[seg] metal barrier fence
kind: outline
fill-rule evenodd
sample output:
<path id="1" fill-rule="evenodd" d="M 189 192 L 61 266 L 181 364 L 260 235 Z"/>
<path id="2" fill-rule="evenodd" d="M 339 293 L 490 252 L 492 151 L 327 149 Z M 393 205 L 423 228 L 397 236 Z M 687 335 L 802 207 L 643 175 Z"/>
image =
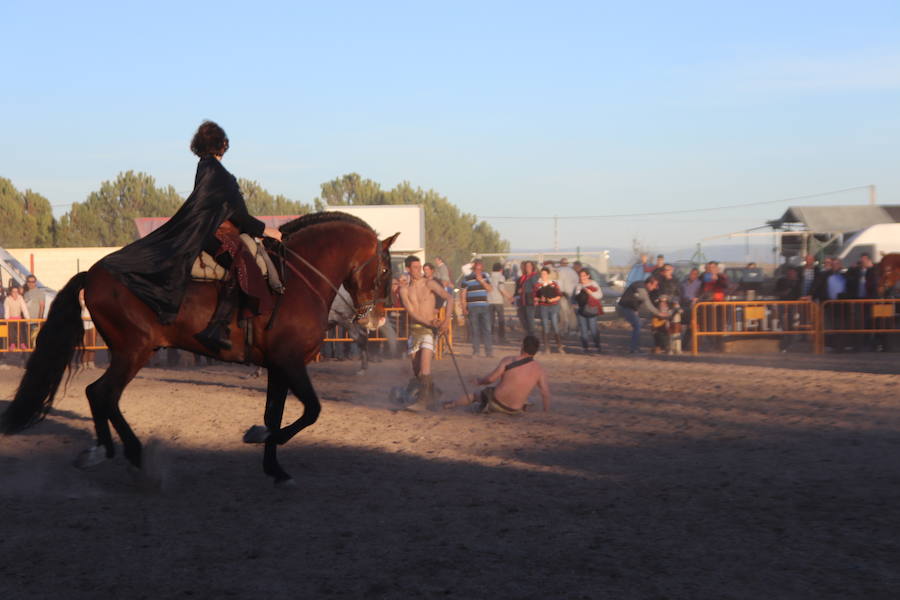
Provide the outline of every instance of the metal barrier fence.
<path id="1" fill-rule="evenodd" d="M 33 351 L 37 334 L 45 321 L 44 319 L 0 319 L 0 353 L 20 353 Z M 396 335 L 396 342 L 404 342 L 408 339 L 409 319 L 404 308 L 386 308 L 386 318 L 390 320 Z M 94 351 L 108 349 L 94 327 L 90 319 L 83 320 L 90 324 L 85 330 L 85 350 Z M 435 358 L 440 360 L 448 342 L 453 344 L 453 329 L 452 322 L 446 338 L 436 339 Z M 329 329 L 323 342 L 355 342 L 353 338 L 338 335 L 342 329 L 338 326 Z M 393 341 L 391 338 L 381 336 L 376 332 L 372 332 L 367 339 L 371 342 Z M 444 314 L 444 308 L 438 313 L 441 319 Z"/>
<path id="2" fill-rule="evenodd" d="M 692 355 L 699 355 L 699 342 L 701 337 L 785 337 L 807 335 L 816 337 L 819 327 L 819 306 L 811 301 L 760 301 L 733 301 L 699 302 L 693 306 L 691 324 L 691 333 Z"/>
<path id="3" fill-rule="evenodd" d="M 816 341 L 816 353 L 823 353 L 827 342 L 834 347 L 840 349 L 847 345 L 849 335 L 861 335 L 872 336 L 868 343 L 875 345 L 875 336 L 892 333 L 900 333 L 900 299 L 862 299 L 858 300 L 830 300 L 822 303 L 820 324 Z"/>
<path id="4" fill-rule="evenodd" d="M 405 308 L 385 308 L 386 318 L 390 321 L 396 336 L 393 340 L 399 342 L 404 342 L 408 341 L 409 321 Z M 435 340 L 435 359 L 441 360 L 448 342 L 453 345 L 453 326 L 451 320 L 446 339 L 442 336 Z M 322 342 L 353 342 L 357 340 L 345 335 L 341 336 L 339 332 L 343 329 L 339 324 L 328 329 Z M 369 333 L 368 342 L 375 342 L 392 341 L 391 338 Z M 438 310 L 438 317 L 443 319 L 445 314 L 445 307 Z"/>

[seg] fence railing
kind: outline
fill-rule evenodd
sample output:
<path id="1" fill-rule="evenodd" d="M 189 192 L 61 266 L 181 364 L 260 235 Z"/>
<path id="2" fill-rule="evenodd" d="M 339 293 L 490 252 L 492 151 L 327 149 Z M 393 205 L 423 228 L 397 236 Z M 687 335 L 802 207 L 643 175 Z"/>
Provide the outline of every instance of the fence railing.
<path id="1" fill-rule="evenodd" d="M 0 353 L 25 353 L 33 351 L 37 334 L 44 323 L 45 319 L 0 319 Z M 386 326 L 375 332 L 370 332 L 367 339 L 371 342 L 380 342 L 389 341 L 406 342 L 408 338 L 409 320 L 405 308 L 385 308 L 386 319 L 390 320 L 390 325 L 396 333 L 396 337 L 383 336 Z M 86 350 L 98 351 L 108 349 L 90 319 L 84 319 L 86 325 L 84 342 Z M 322 342 L 352 342 L 357 341 L 346 335 L 346 329 L 336 326 L 328 329 Z M 453 344 L 453 330 L 452 322 L 446 340 L 443 336 L 435 340 L 435 357 L 440 360 L 448 342 Z M 444 308 L 438 314 L 443 318 Z"/>
<path id="2" fill-rule="evenodd" d="M 827 342 L 840 349 L 846 340 L 837 337 L 855 334 L 861 334 L 873 336 L 877 334 L 900 333 L 900 299 L 862 299 L 858 300 L 831 300 L 823 302 L 821 308 L 821 321 L 816 340 L 816 352 L 823 353 Z"/>
<path id="3" fill-rule="evenodd" d="M 692 309 L 691 330 L 692 355 L 698 354 L 700 337 L 782 337 L 806 335 L 816 336 L 819 325 L 819 306 L 811 301 L 761 301 L 733 301 L 699 302 Z"/>
<path id="4" fill-rule="evenodd" d="M 383 333 L 390 326 L 397 335 L 393 338 L 382 335 L 377 332 L 370 333 L 366 339 L 370 342 L 378 342 L 391 341 L 404 342 L 408 341 L 409 323 L 408 314 L 404 308 L 385 308 L 385 317 L 390 323 L 378 330 Z M 355 342 L 356 340 L 346 335 L 346 328 L 336 325 L 328 329 L 322 342 Z M 441 359 L 448 342 L 453 345 L 453 327 L 452 320 L 446 337 L 440 336 L 435 339 L 435 359 Z M 445 309 L 441 308 L 438 312 L 438 317 L 442 319 L 445 314 Z"/>
<path id="5" fill-rule="evenodd" d="M 900 333 L 900 299 L 867 299 L 863 300 L 829 300 L 820 304 L 810 301 L 738 301 L 700 302 L 694 305 L 691 314 L 691 354 L 699 354 L 700 338 L 748 338 L 756 336 L 781 337 L 810 335 L 813 339 L 813 352 L 822 354 L 828 342 L 841 343 L 830 336 L 845 335 L 871 335 Z M 0 319 L 0 354 L 31 352 L 38 332 L 45 321 L 41 319 Z M 385 308 L 386 316 L 397 336 L 388 337 L 378 332 L 371 332 L 367 339 L 371 342 L 397 341 L 404 342 L 408 339 L 409 319 L 404 308 Z M 85 350 L 103 350 L 108 349 L 89 319 L 84 319 L 90 325 L 85 334 Z M 322 342 L 355 342 L 339 327 L 331 327 Z M 453 343 L 452 323 L 446 339 L 442 335 L 436 340 L 435 355 L 439 360 L 447 348 L 447 342 Z"/>

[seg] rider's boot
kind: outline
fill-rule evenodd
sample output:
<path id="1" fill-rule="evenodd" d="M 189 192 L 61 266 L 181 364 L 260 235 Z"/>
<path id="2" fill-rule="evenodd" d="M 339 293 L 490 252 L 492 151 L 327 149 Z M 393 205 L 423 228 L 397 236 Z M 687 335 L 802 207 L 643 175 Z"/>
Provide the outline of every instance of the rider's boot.
<path id="1" fill-rule="evenodd" d="M 216 308 L 212 317 L 206 328 L 194 337 L 213 352 L 217 352 L 221 350 L 229 350 L 232 348 L 229 325 L 231 315 L 237 304 L 237 291 L 235 282 L 233 278 L 224 283 L 220 289 Z"/>

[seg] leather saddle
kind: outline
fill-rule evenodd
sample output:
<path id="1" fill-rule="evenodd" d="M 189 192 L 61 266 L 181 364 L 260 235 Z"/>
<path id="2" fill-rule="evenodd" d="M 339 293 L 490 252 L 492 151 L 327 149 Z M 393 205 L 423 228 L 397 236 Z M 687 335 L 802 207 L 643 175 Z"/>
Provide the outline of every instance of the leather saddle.
<path id="1" fill-rule="evenodd" d="M 279 276 L 278 271 L 263 244 L 247 234 L 240 234 L 240 238 L 254 259 L 262 274 L 267 280 L 272 291 L 283 294 L 283 285 Z M 222 266 L 210 255 L 204 251 L 195 259 L 191 269 L 191 279 L 198 281 L 227 281 L 232 277 L 231 272 Z"/>

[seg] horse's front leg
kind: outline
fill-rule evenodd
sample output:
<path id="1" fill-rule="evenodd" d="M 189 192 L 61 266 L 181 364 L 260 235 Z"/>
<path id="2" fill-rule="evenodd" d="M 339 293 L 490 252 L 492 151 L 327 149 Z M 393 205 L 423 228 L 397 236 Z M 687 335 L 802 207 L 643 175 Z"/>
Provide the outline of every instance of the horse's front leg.
<path id="1" fill-rule="evenodd" d="M 284 444 L 300 431 L 316 422 L 321 410 L 321 404 L 310 380 L 305 364 L 284 373 L 290 389 L 304 405 L 304 413 L 296 421 L 272 434 L 277 444 Z"/>
<path id="2" fill-rule="evenodd" d="M 288 389 L 288 382 L 279 368 L 269 367 L 268 375 L 266 405 L 264 415 L 265 427 L 253 426 L 245 433 L 244 441 L 250 443 L 264 443 L 263 469 L 265 474 L 274 478 L 276 486 L 290 486 L 292 481 L 290 475 L 282 469 L 277 459 L 277 447 L 278 443 L 273 434 L 279 431 L 283 414 L 284 405 Z"/>
<path id="3" fill-rule="evenodd" d="M 315 422 L 320 412 L 320 404 L 304 365 L 289 373 L 274 367 L 269 368 L 266 406 L 264 418 L 265 427 L 253 426 L 244 434 L 244 441 L 248 443 L 265 443 L 263 463 L 264 472 L 274 478 L 277 487 L 293 487 L 293 481 L 290 475 L 282 469 L 277 460 L 277 446 L 285 443 L 301 430 Z M 281 428 L 284 405 L 288 388 L 304 403 L 304 414 L 288 427 Z"/>

